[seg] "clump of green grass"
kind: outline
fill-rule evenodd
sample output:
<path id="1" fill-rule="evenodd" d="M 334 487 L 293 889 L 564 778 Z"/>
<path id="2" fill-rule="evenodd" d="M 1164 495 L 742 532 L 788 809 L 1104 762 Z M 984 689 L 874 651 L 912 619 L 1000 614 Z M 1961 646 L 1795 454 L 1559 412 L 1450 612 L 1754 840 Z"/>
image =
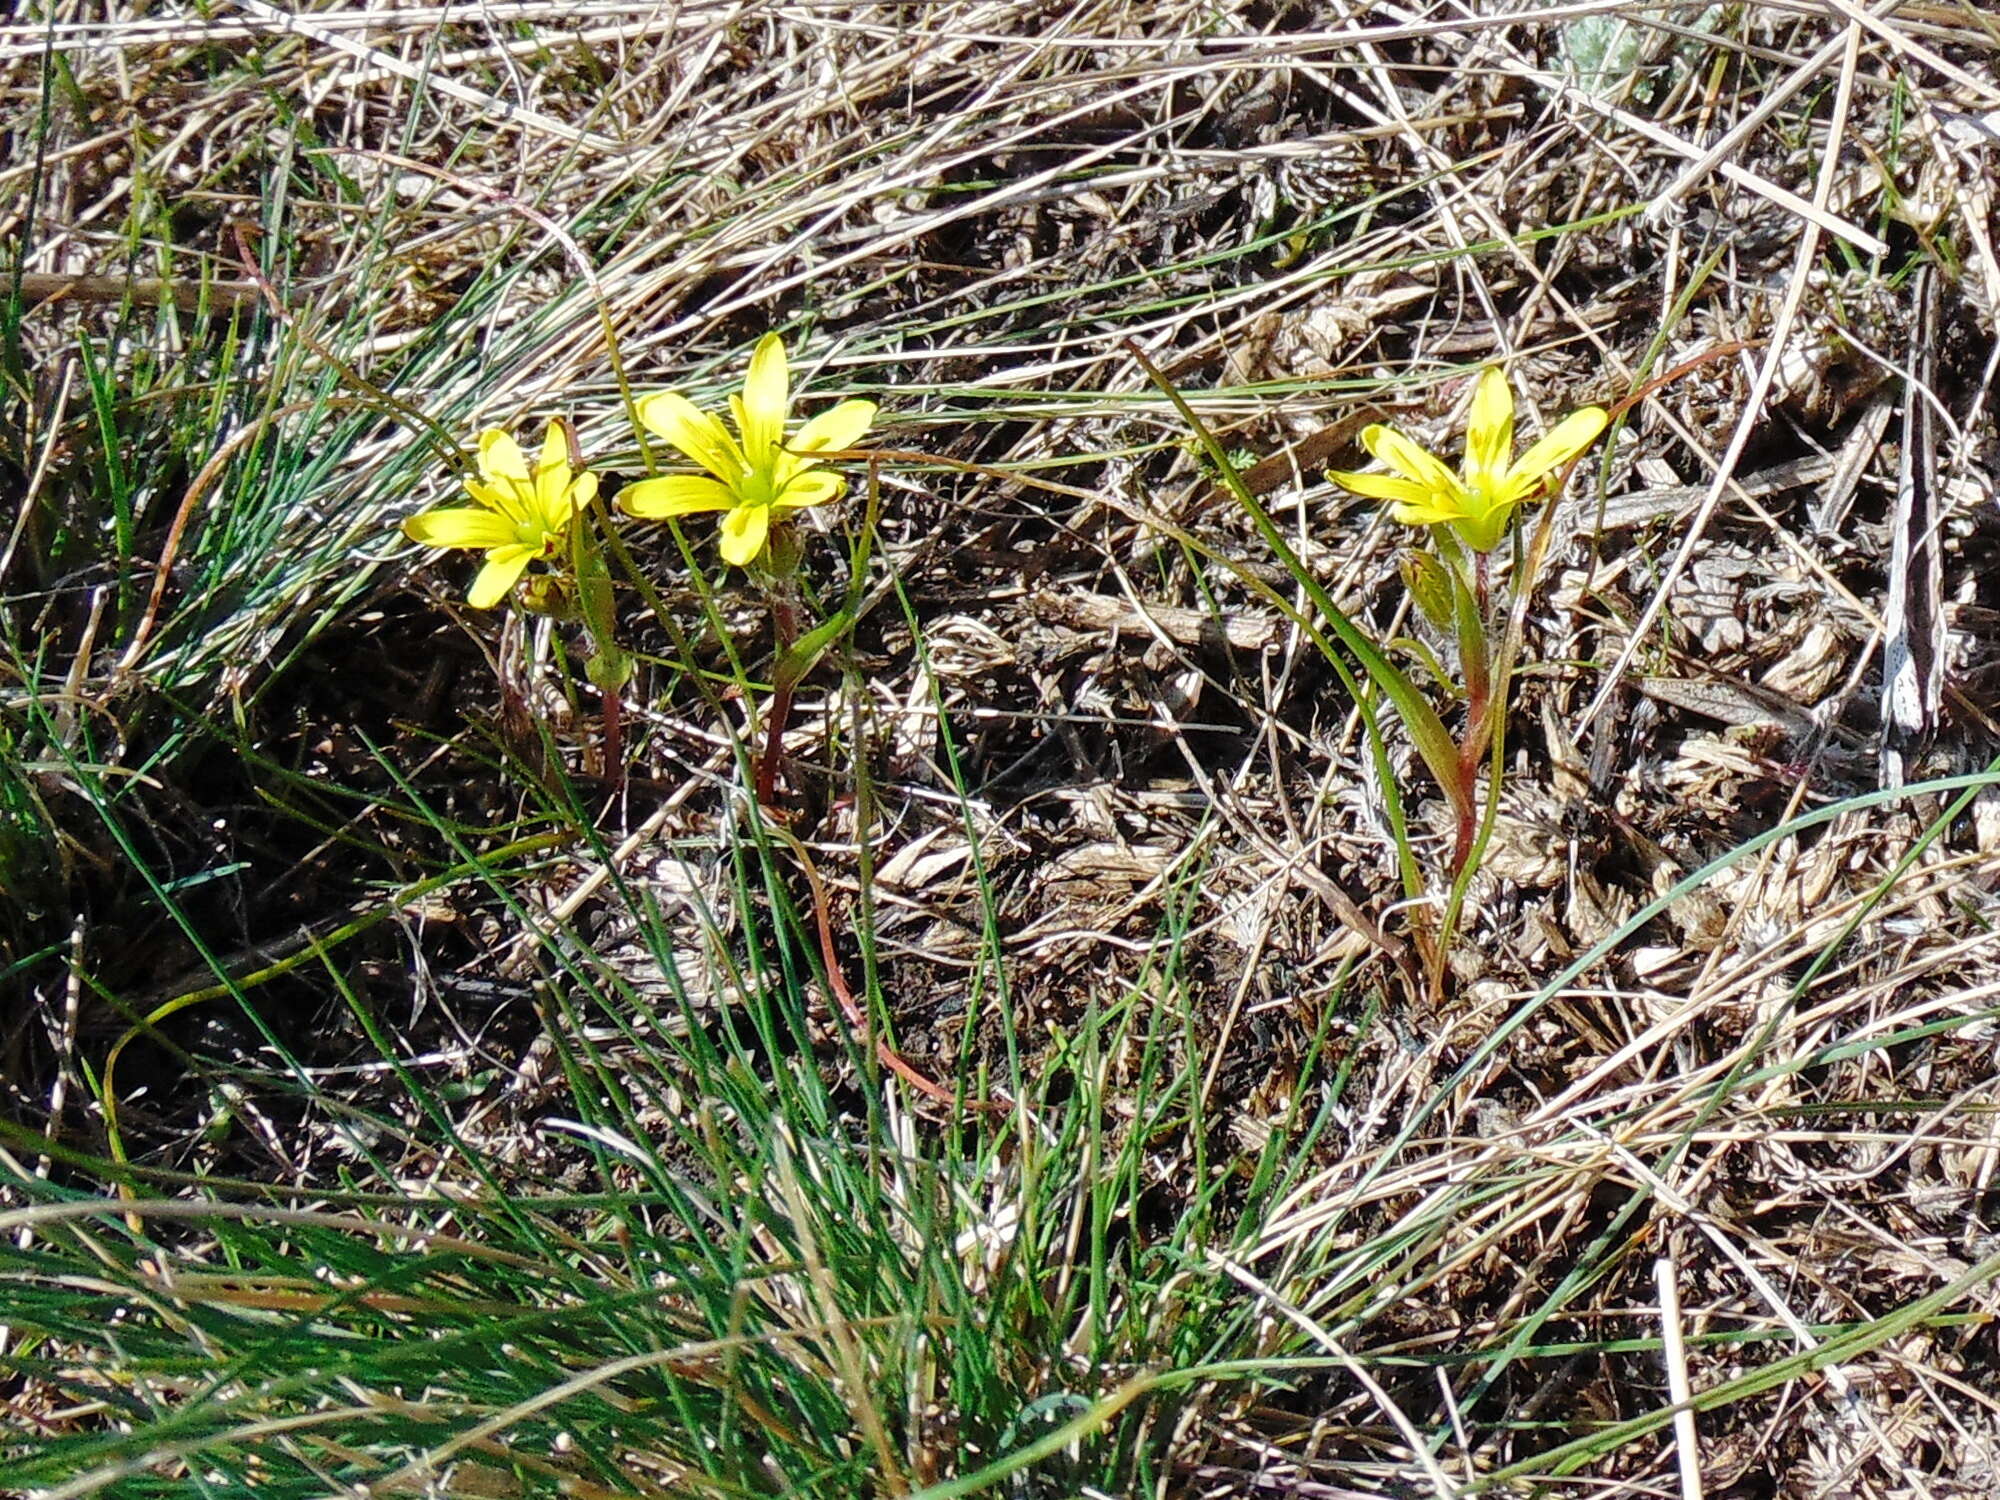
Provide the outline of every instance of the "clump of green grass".
<path id="1" fill-rule="evenodd" d="M 1214 1268 L 1239 1240 L 1241 1216 L 1275 1202 L 1295 1176 L 1286 1159 L 1326 1128 L 1300 1101 L 1234 1183 L 1162 1221 L 1150 1161 L 1173 1141 L 1205 1135 L 1197 1077 L 1181 1067 L 1196 1018 L 1162 998 L 1185 993 L 1174 927 L 1163 931 L 1148 982 L 1096 1011 L 1044 1053 L 1037 1075 L 987 1078 L 956 1117 L 922 1118 L 854 1034 L 829 1044 L 801 920 L 778 896 L 781 870 L 752 858 L 729 897 L 742 912 L 772 900 L 769 923 L 706 937 L 741 998 L 724 1028 L 689 996 L 652 1003 L 569 929 L 544 932 L 549 1030 L 567 1089 L 540 1129 L 584 1145 L 584 1182 L 535 1184 L 469 1140 L 329 954 L 325 968 L 401 1089 L 368 1119 L 325 1099 L 349 1138 L 375 1140 L 380 1172 L 421 1151 L 448 1168 L 449 1192 L 261 1191 L 246 1181 L 207 1180 L 199 1202 L 160 1196 L 180 1175 L 58 1152 L 67 1167 L 138 1189 L 121 1205 L 45 1183 L 4 1220 L 23 1240 L 6 1258 L 14 1370 L 40 1390 L 46 1425 L 9 1456 L 16 1481 L 62 1493 L 164 1493 L 194 1477 L 287 1495 L 352 1484 L 493 1483 L 518 1492 L 903 1493 L 977 1471 L 1123 1489 L 1166 1474 L 1185 1403 L 1218 1380 L 1250 1393 L 1281 1370 L 1199 1368 L 1234 1349 L 1261 1323 Z M 634 895 L 643 944 L 675 990 L 688 936 Z M 67 1283 L 86 1266 L 105 1290 L 78 1299 Z M 511 904 L 512 879 L 484 872 L 496 899 Z M 91 1310 L 107 1294 L 123 1308 L 110 1326 Z M 107 1357 L 119 1371 L 108 1388 L 94 1372 Z"/>
<path id="2" fill-rule="evenodd" d="M 805 913 L 782 900 L 783 868 L 740 847 L 727 905 L 767 915 L 698 940 L 731 978 L 739 1006 L 724 1026 L 679 980 L 691 934 L 642 900 L 640 937 L 673 998 L 651 1001 L 573 928 L 542 928 L 547 1030 L 564 1089 L 531 1130 L 582 1144 L 587 1168 L 540 1184 L 479 1142 L 328 954 L 324 968 L 396 1085 L 371 1111 L 316 1097 L 381 1180 L 422 1159 L 445 1177 L 423 1192 L 287 1188 L 118 1164 L 7 1131 L 58 1159 L 76 1186 L 20 1175 L 24 1204 L 1 1215 L 12 1371 L 34 1391 L 38 1422 L 10 1444 L 14 1481 L 54 1495 L 176 1493 L 192 1480 L 283 1495 L 424 1484 L 519 1493 L 1129 1493 L 1179 1485 L 1206 1460 L 1233 1459 L 1233 1423 L 1302 1396 L 1354 1413 L 1356 1441 L 1406 1444 L 1452 1494 L 1607 1458 L 1664 1426 L 1665 1411 L 1610 1424 L 1466 1483 L 1444 1482 L 1446 1449 L 1532 1439 L 1537 1426 L 1481 1417 L 1483 1395 L 1515 1372 L 1657 1353 L 1658 1334 L 1575 1320 L 1591 1287 L 1638 1277 L 1657 1183 L 1695 1134 L 1753 1103 L 1760 1082 L 1823 1067 L 1846 1047 L 1788 1056 L 1769 1027 L 1678 1125 L 1649 1124 L 1643 1109 L 1559 1122 L 1531 1154 L 1496 1141 L 1422 1147 L 1424 1124 L 1562 985 L 1524 1002 L 1456 1075 L 1422 1089 L 1403 1128 L 1370 1160 L 1310 1166 L 1366 1101 L 1349 1093 L 1381 1022 L 1327 1007 L 1312 1064 L 1333 1064 L 1326 1088 L 1299 1091 L 1254 1149 L 1222 1149 L 1195 1068 L 1202 1023 L 1182 964 L 1204 870 L 1186 869 L 1138 982 L 1051 1041 L 1033 1070 L 969 1080 L 962 1110 L 939 1113 L 880 1069 L 862 1034 L 829 1032 Z M 1448 1348 L 1395 1336 L 1401 1313 L 1532 1223 L 1552 1219 L 1584 1235 L 1563 1276 Z M 1799 1329 L 1800 1349 L 1703 1388 L 1711 1411 L 1912 1335 L 1942 1337 L 1966 1323 L 1953 1304 L 2000 1272 L 1992 1256 L 1890 1314 Z M 1466 1425 L 1454 1434 L 1407 1415 L 1439 1382 L 1454 1390 Z M 1586 1210 L 1574 1193 L 1579 1168 L 1625 1179 L 1613 1202 Z M 1698 1335 L 1695 1347 L 1741 1358 L 1783 1334 Z M 1163 1156 L 1189 1160 L 1199 1191 L 1167 1193 L 1154 1164 Z M 468 875 L 511 907 L 517 877 L 494 866 Z M 89 1194 L 89 1177 L 134 1189 L 123 1202 Z M 1623 929 L 1635 932 L 1682 893 L 1670 891 Z"/>

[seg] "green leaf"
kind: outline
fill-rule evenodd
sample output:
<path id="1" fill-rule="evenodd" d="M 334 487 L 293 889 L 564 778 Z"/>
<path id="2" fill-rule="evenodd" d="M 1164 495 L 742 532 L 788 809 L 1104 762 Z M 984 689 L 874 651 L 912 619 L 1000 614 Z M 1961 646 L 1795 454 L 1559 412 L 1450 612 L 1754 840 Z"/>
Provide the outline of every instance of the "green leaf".
<path id="1" fill-rule="evenodd" d="M 1441 688 L 1455 698 L 1462 697 L 1462 692 L 1451 680 L 1442 662 L 1429 645 L 1413 637 L 1395 637 L 1387 643 L 1389 649 L 1401 651 L 1415 659 Z"/>
<path id="2" fill-rule="evenodd" d="M 1399 558 L 1399 570 L 1406 590 L 1423 617 L 1435 628 L 1448 636 L 1454 633 L 1456 624 L 1454 580 L 1444 565 L 1428 553 L 1410 548 Z"/>
<path id="3" fill-rule="evenodd" d="M 1462 776 L 1457 745 L 1434 709 L 1415 687 L 1333 601 L 1286 540 L 1283 533 L 1228 462 L 1226 452 L 1186 400 L 1136 344 L 1127 339 L 1126 346 L 1196 434 L 1224 483 L 1282 564 L 1344 647 L 1354 656 L 1371 683 L 1387 697 L 1402 719 L 1421 758 L 1459 817 L 1471 816 L 1471 788 Z M 1330 661 L 1341 664 L 1316 631 L 1313 639 Z M 1375 734 L 1370 705 L 1358 695 L 1357 701 Z"/>

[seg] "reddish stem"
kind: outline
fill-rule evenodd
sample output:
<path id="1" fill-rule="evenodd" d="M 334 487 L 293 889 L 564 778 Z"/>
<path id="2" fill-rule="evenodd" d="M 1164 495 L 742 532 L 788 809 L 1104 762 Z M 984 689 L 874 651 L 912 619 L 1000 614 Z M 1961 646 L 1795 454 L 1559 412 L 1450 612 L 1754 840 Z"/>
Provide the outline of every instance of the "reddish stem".
<path id="1" fill-rule="evenodd" d="M 774 623 L 776 639 L 776 668 L 773 694 L 767 715 L 765 741 L 756 769 L 755 794 L 760 806 L 771 807 L 776 805 L 777 777 L 782 760 L 784 735 L 789 719 L 795 685 L 789 655 L 797 634 L 797 614 L 793 604 L 783 600 L 774 604 Z"/>
<path id="2" fill-rule="evenodd" d="M 622 800 L 625 793 L 626 767 L 624 761 L 622 743 L 622 693 L 617 689 L 602 690 L 602 712 L 604 773 L 610 784 L 614 799 Z"/>
<path id="3" fill-rule="evenodd" d="M 1470 854 L 1476 831 L 1477 821 L 1474 808 L 1468 801 L 1460 810 L 1457 820 L 1454 844 L 1448 868 L 1451 878 L 1455 880 L 1462 871 Z"/>
<path id="4" fill-rule="evenodd" d="M 846 982 L 833 942 L 824 887 L 815 867 L 796 843 L 810 890 L 819 945 L 830 988 L 850 1025 L 871 1043 L 880 1062 L 921 1093 L 956 1110 L 960 1107 L 959 1097 L 921 1073 L 899 1055 L 888 1043 L 875 1035 L 871 1017 L 858 1002 Z M 966 1100 L 963 1107 L 982 1111 L 1008 1108 L 1009 1100 L 1002 1098 L 990 1100 Z"/>
<path id="5" fill-rule="evenodd" d="M 788 681 L 780 681 L 775 685 L 767 715 L 765 743 L 759 758 L 756 773 L 756 796 L 760 805 L 768 808 L 776 805 L 777 777 L 783 754 L 783 740 L 793 698 L 793 685 Z"/>

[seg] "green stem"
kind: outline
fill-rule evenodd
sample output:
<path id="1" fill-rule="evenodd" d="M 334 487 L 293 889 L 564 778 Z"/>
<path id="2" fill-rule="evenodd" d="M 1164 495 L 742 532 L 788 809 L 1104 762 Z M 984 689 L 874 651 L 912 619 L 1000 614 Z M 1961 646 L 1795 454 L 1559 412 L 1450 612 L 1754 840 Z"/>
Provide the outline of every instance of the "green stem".
<path id="1" fill-rule="evenodd" d="M 633 673 L 632 657 L 617 643 L 616 597 L 598 538 L 614 534 L 602 499 L 593 498 L 586 513 L 578 517 L 572 531 L 572 565 L 579 603 L 591 643 L 592 654 L 587 664 L 587 677 L 601 694 L 603 735 L 603 771 L 615 798 L 622 798 L 625 787 L 625 765 L 622 741 L 622 689 Z"/>

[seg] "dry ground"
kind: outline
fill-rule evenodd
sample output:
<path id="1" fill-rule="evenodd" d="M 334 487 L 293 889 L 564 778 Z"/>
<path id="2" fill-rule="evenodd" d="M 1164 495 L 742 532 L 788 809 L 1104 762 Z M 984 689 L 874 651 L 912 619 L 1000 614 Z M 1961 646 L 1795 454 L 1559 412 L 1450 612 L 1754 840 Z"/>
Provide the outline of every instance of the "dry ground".
<path id="1" fill-rule="evenodd" d="M 504 1 L 478 8 L 104 13 L 60 4 L 0 32 L 11 121 L 6 232 L 26 310 L 12 338 L 5 483 L 25 500 L 0 572 L 26 696 L 97 722 L 88 757 L 135 777 L 117 839 L 50 774 L 25 783 L 58 844 L 10 870 L 8 1114 L 94 1151 L 107 1139 L 89 1085 L 133 1013 L 292 955 L 453 854 L 446 835 L 390 814 L 402 777 L 463 830 L 523 817 L 521 782 L 566 766 L 609 853 L 543 867 L 512 898 L 570 926 L 639 993 L 668 994 L 657 953 L 630 938 L 634 902 L 705 914 L 673 957 L 700 1017 L 726 1027 L 735 982 L 717 952 L 742 925 L 729 732 L 743 710 L 685 669 L 729 667 L 668 537 L 631 534 L 661 597 L 625 601 L 640 649 L 623 795 L 601 771 L 596 714 L 512 628 L 459 607 L 465 568 L 406 556 L 391 524 L 449 491 L 406 423 L 270 431 L 286 504 L 226 538 L 202 468 L 259 417 L 253 408 L 174 417 L 92 395 L 91 359 L 120 387 L 231 368 L 230 318 L 270 317 L 246 248 L 298 334 L 277 379 L 345 390 L 331 360 L 459 431 L 568 413 L 604 473 L 638 475 L 595 298 L 636 388 L 723 389 L 765 327 L 790 331 L 814 401 L 859 392 L 882 402 L 883 507 L 874 577 L 846 672 L 824 665 L 800 695 L 789 796 L 850 972 L 865 885 L 881 992 L 908 1062 L 935 1078 L 1028 1072 L 1110 996 L 1170 995 L 1197 1016 L 1165 1066 L 1198 1079 L 1206 1131 L 1161 1131 L 1137 1235 L 1163 1233 L 1305 1098 L 1333 1101 L 1330 1123 L 1242 1262 L 1269 1286 L 1323 1236 L 1373 1243 L 1465 1181 L 1496 1183 L 1365 1322 L 1370 1382 L 1334 1373 L 1190 1424 L 1167 1486 L 1183 1494 L 1435 1492 L 1396 1426 L 1482 1432 L 1444 1466 L 1452 1483 L 1665 1403 L 1676 1362 L 1697 1393 L 1954 1286 L 1896 1338 L 1701 1415 L 1697 1430 L 1600 1454 L 1584 1471 L 1617 1493 L 1667 1493 L 1693 1465 L 1711 1496 L 2000 1493 L 2000 1388 L 1992 1327 L 2000 1084 L 1995 1048 L 2000 802 L 1867 794 L 1992 761 L 2000 518 L 1993 500 L 1999 27 L 1971 4 L 1353 6 L 1194 0 L 608 6 Z M 1403 630 L 1396 527 L 1322 478 L 1375 418 L 1455 452 L 1473 373 L 1504 361 L 1535 428 L 1669 372 L 1573 483 L 1532 609 L 1501 817 L 1443 999 L 1411 990 L 1346 909 L 1403 932 L 1393 842 L 1352 704 L 1302 635 L 1178 533 L 1287 583 L 1124 343 L 1155 358 L 1216 429 L 1341 605 L 1386 637 Z M 413 1056 L 439 1056 L 456 1130 L 524 1183 L 585 1179 L 534 988 L 550 972 L 510 906 L 479 886 L 408 906 L 347 944 L 344 970 Z M 338 1111 L 256 1083 L 272 1032 L 329 1097 L 391 1110 L 350 1013 L 309 966 L 261 985 L 263 1037 L 230 1007 L 192 1005 L 120 1061 L 134 1159 L 236 1178 L 323 1185 L 358 1171 Z M 60 497 L 118 486 L 105 452 L 134 452 L 125 556 L 61 537 Z M 1510 1328 L 1548 1353 L 1474 1391 L 1447 1358 Z M 1392 729 L 1393 761 L 1434 864 L 1428 785 Z M 753 664 L 769 650 L 757 610 L 726 587 L 717 602 Z M 385 1143 L 401 1186 L 454 1179 L 451 1160 Z M 142 868 L 188 880 L 174 923 L 143 903 Z M 184 1087 L 191 1059 L 221 1059 L 240 1097 Z M 1910 658 L 1884 725 L 1884 627 Z M 1103 1061 L 1112 1093 L 1155 1076 L 1136 1055 Z M 845 587 L 840 541 L 815 553 L 817 588 Z M 1714 860 L 1722 865 L 1637 925 L 1634 915 Z M 870 1087 L 829 1042 L 839 1088 Z M 32 744 L 19 703 L 0 751 Z M 1663 1324 L 1695 1341 L 1662 1366 Z"/>

